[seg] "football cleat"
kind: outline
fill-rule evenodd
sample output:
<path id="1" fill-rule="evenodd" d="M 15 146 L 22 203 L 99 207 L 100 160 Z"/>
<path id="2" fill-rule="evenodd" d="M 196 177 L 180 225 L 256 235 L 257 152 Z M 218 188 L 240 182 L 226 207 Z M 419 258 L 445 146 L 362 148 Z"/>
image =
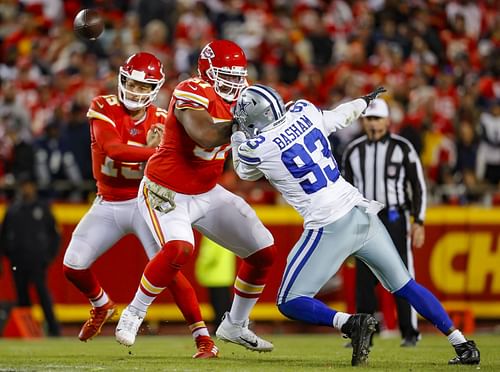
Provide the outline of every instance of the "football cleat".
<path id="1" fill-rule="evenodd" d="M 133 312 L 127 307 L 122 313 L 115 331 L 115 337 L 118 342 L 126 346 L 131 346 L 135 343 L 135 339 L 138 332 L 139 328 L 142 323 L 144 318 L 140 317 L 140 316 Z"/>
<path id="2" fill-rule="evenodd" d="M 217 358 L 219 351 L 213 340 L 212 340 L 210 336 L 204 336 L 202 335 L 195 338 L 196 346 L 198 351 L 193 355 L 193 358 L 200 359 Z"/>
<path id="3" fill-rule="evenodd" d="M 244 346 L 246 348 L 253 351 L 266 352 L 272 351 L 274 347 L 273 344 L 259 337 L 252 331 L 248 327 L 249 320 L 247 319 L 242 325 L 234 324 L 231 320 L 228 312 L 226 312 L 221 323 L 216 331 L 216 336 L 223 341 L 233 343 Z"/>
<path id="4" fill-rule="evenodd" d="M 369 314 L 353 314 L 342 327 L 341 331 L 351 339 L 352 347 L 353 348 L 351 364 L 353 366 L 363 365 L 367 363 L 370 349 L 370 342 L 373 334 L 376 330 L 377 320 Z"/>
<path id="5" fill-rule="evenodd" d="M 480 352 L 476 345 L 474 341 L 468 339 L 468 341 L 454 346 L 457 356 L 450 360 L 449 360 L 448 364 L 452 365 L 463 364 L 467 364 L 471 365 L 480 363 Z"/>
<path id="6" fill-rule="evenodd" d="M 98 335 L 101 331 L 102 327 L 106 321 L 110 319 L 116 312 L 117 308 L 113 301 L 109 300 L 106 304 L 100 307 L 93 307 L 90 311 L 90 318 L 85 322 L 80 331 L 78 337 L 82 341 L 86 341 Z"/>

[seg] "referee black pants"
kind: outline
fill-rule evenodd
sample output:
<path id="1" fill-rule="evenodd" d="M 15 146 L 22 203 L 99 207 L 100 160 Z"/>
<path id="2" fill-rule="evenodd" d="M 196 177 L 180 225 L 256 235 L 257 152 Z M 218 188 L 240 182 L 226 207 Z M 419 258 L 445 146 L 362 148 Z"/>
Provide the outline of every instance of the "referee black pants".
<path id="1" fill-rule="evenodd" d="M 365 313 L 374 314 L 377 309 L 377 300 L 375 290 L 378 280 L 368 267 L 362 260 L 356 259 L 356 309 L 358 313 Z M 391 219 L 389 216 L 388 209 L 384 209 L 379 213 L 379 217 L 387 229 L 405 266 L 408 268 L 408 235 L 407 226 L 409 226 L 407 217 L 405 211 L 395 212 L 391 213 Z M 411 320 L 411 307 L 407 301 L 395 295 L 399 326 L 402 338 L 410 338 L 420 333 L 413 327 Z M 413 267 L 411 267 L 409 272 L 413 272 Z"/>

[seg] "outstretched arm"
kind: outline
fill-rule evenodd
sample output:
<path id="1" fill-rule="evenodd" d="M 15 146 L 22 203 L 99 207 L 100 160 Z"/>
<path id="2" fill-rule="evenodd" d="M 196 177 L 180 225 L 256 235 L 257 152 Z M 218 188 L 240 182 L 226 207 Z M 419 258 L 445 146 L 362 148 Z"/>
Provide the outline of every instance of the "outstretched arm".
<path id="1" fill-rule="evenodd" d="M 387 91 L 384 87 L 378 87 L 373 91 L 366 95 L 340 105 L 332 110 L 327 110 L 323 111 L 324 124 L 329 134 L 339 129 L 342 129 L 352 124 L 366 109 L 372 100 L 376 99 L 380 94 Z"/>

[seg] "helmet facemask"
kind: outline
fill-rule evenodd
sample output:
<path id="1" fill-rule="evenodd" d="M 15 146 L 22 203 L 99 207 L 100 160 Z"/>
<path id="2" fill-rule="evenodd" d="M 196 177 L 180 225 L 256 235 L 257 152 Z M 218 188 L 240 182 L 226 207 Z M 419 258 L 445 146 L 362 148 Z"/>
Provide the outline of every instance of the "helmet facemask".
<path id="1" fill-rule="evenodd" d="M 206 71 L 208 78 L 212 80 L 215 92 L 226 101 L 231 102 L 235 101 L 238 97 L 241 91 L 246 85 L 247 70 L 241 66 L 225 67 L 220 68 L 212 66 L 211 61 L 209 61 L 211 67 Z"/>
<path id="2" fill-rule="evenodd" d="M 142 109 L 150 105 L 156 98 L 163 83 L 163 78 L 160 82 L 154 81 L 148 81 L 148 79 L 144 79 L 144 73 L 140 71 L 134 70 L 129 74 L 120 67 L 120 73 L 118 79 L 118 85 L 119 99 L 128 110 L 135 111 Z M 131 80 L 151 85 L 152 89 L 147 92 L 141 92 L 140 89 L 134 90 L 127 89 L 127 82 Z"/>

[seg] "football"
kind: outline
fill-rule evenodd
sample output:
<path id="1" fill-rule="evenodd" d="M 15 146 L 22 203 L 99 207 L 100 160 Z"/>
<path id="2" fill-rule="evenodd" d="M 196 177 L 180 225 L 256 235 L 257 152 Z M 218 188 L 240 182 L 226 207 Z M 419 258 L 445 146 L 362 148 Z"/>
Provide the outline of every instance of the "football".
<path id="1" fill-rule="evenodd" d="M 96 40 L 102 33 L 104 29 L 104 22 L 101 16 L 97 10 L 91 9 L 83 9 L 75 16 L 73 24 L 74 31 L 76 35 L 83 39 L 92 40 Z"/>

